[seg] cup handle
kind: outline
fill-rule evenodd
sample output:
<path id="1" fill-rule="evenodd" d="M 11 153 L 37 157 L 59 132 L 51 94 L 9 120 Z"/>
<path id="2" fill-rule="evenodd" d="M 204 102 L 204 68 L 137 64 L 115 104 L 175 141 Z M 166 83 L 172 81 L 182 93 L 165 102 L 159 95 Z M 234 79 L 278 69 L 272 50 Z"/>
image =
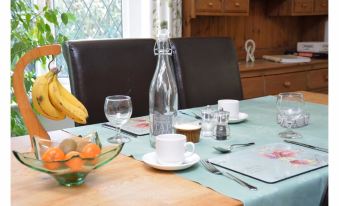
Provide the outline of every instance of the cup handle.
<path id="1" fill-rule="evenodd" d="M 193 142 L 186 142 L 184 146 L 186 151 L 184 155 L 185 155 L 185 158 L 187 158 L 193 155 L 195 151 L 195 146 Z M 191 148 L 191 151 L 188 151 L 188 146 L 192 147 Z"/>

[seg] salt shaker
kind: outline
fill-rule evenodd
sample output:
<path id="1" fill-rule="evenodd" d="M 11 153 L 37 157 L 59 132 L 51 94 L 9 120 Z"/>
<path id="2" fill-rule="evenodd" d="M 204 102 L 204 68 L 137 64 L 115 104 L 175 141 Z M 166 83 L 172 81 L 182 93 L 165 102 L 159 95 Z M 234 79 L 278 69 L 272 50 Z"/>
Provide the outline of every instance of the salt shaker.
<path id="1" fill-rule="evenodd" d="M 201 110 L 202 117 L 202 121 L 201 136 L 206 137 L 212 137 L 213 135 L 214 130 L 215 126 L 215 113 L 216 111 L 212 109 L 208 104 L 206 107 Z"/>
<path id="2" fill-rule="evenodd" d="M 223 111 L 221 108 L 216 114 L 217 123 L 216 126 L 216 140 L 227 140 L 230 135 L 230 129 L 228 124 L 229 118 L 230 113 L 227 111 Z"/>

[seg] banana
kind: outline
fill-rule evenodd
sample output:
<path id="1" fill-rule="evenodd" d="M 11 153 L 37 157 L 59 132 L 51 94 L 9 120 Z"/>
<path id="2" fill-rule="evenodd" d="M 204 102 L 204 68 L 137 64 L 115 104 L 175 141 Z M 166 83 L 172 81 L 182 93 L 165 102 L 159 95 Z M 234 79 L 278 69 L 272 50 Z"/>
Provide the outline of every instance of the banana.
<path id="1" fill-rule="evenodd" d="M 54 75 L 52 80 L 49 85 L 48 90 L 49 88 L 49 93 L 52 104 L 61 111 L 67 116 L 73 120 L 78 123 L 84 124 L 86 123 L 86 119 L 88 116 L 83 110 L 76 106 L 75 105 L 74 101 L 70 101 L 66 98 L 63 96 L 57 83 L 57 77 L 58 76 Z"/>
<path id="2" fill-rule="evenodd" d="M 48 86 L 50 81 L 54 74 L 51 70 L 47 73 L 37 78 L 34 83 L 32 89 L 32 95 L 33 105 L 37 112 L 49 119 L 56 120 L 61 120 L 65 118 L 65 114 L 64 114 L 56 108 L 54 107 L 50 101 L 49 96 Z"/>
<path id="3" fill-rule="evenodd" d="M 56 80 L 55 80 L 60 92 L 61 96 L 63 96 L 66 100 L 70 102 L 75 106 L 82 110 L 86 115 L 87 116 L 88 116 L 88 112 L 84 105 L 74 96 L 66 89 L 63 86 L 59 81 L 57 77 Z"/>

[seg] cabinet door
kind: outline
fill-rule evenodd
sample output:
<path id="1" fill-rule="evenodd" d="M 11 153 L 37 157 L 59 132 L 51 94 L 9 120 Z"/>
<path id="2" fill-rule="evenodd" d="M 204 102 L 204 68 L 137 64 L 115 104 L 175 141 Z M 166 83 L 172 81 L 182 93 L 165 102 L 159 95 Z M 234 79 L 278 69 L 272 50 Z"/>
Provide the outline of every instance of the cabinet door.
<path id="1" fill-rule="evenodd" d="M 292 73 L 275 75 L 266 76 L 265 79 L 265 83 L 266 83 L 265 87 L 266 91 L 265 94 L 268 95 L 277 94 L 283 92 L 306 90 L 306 72 L 294 72 L 296 73 Z"/>
<path id="2" fill-rule="evenodd" d="M 224 0 L 224 11 L 227 12 L 236 12 L 234 13 L 240 12 L 238 13 L 245 12 L 249 12 L 249 0 Z"/>
<path id="3" fill-rule="evenodd" d="M 296 13 L 312 14 L 313 12 L 313 7 L 314 5 L 313 0 L 294 0 L 293 3 L 293 12 Z M 316 0 L 314 1 L 318 1 L 320 0 Z"/>
<path id="4" fill-rule="evenodd" d="M 196 4 L 195 2 L 196 7 L 196 11 L 199 12 L 222 12 L 222 0 L 196 0 Z"/>
<path id="5" fill-rule="evenodd" d="M 262 77 L 256 77 L 242 78 L 241 80 L 242 84 L 243 92 L 244 99 L 246 99 L 263 96 L 265 95 L 264 90 L 264 77 L 260 76 Z"/>
<path id="6" fill-rule="evenodd" d="M 328 12 L 328 0 L 315 0 L 314 3 L 314 12 L 317 14 L 327 14 Z"/>
<path id="7" fill-rule="evenodd" d="M 328 69 L 319 69 L 321 70 L 316 70 L 310 71 L 308 72 L 308 76 L 307 80 L 308 84 L 308 88 L 312 90 L 316 89 L 320 89 L 327 88 L 328 86 Z"/>

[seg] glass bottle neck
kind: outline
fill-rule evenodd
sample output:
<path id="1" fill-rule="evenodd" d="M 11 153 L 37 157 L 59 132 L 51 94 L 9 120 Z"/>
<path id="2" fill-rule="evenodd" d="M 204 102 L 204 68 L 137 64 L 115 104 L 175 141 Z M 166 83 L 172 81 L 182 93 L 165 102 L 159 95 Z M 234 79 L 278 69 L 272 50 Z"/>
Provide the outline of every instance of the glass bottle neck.
<path id="1" fill-rule="evenodd" d="M 167 55 L 172 55 L 172 51 L 170 42 L 168 38 L 160 38 L 162 39 L 158 39 L 156 42 L 154 50 L 155 55 L 164 56 L 164 55 L 169 56 Z"/>

